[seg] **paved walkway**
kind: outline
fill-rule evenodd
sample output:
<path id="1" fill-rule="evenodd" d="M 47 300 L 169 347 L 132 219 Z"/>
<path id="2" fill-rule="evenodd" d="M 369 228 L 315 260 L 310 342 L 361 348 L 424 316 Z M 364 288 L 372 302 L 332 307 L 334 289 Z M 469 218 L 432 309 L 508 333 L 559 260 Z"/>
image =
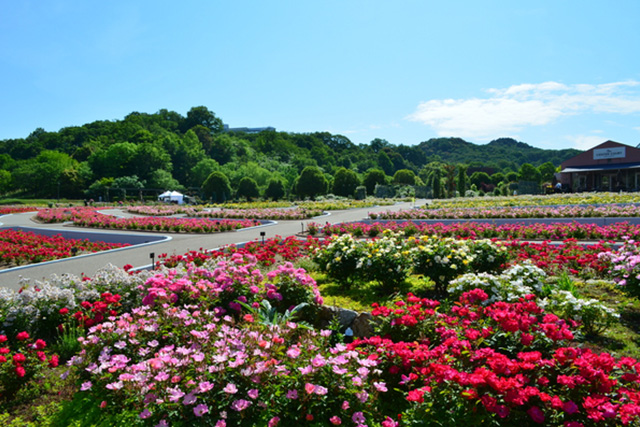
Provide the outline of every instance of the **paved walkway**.
<path id="1" fill-rule="evenodd" d="M 424 205 L 425 200 L 419 200 L 414 203 L 401 203 L 391 206 L 376 207 L 338 211 L 332 211 L 329 215 L 302 221 L 280 221 L 276 224 L 231 232 L 207 234 L 190 234 L 160 233 L 169 238 L 168 240 L 98 253 L 85 255 L 5 270 L 0 270 L 0 286 L 17 290 L 22 277 L 34 280 L 48 279 L 52 274 L 73 274 L 79 276 L 83 273 L 90 277 L 98 270 L 110 263 L 118 267 L 130 264 L 137 268 L 151 265 L 150 253 L 154 253 L 156 261 L 160 254 L 184 254 L 191 250 L 212 249 L 231 244 L 236 244 L 261 239 L 260 233 L 264 231 L 266 239 L 278 236 L 287 237 L 303 231 L 309 222 L 323 223 L 328 222 L 332 224 L 366 219 L 369 212 L 377 212 L 405 210 Z M 39 224 L 31 220 L 35 213 L 24 213 L 7 215 L 0 218 L 3 226 L 18 226 L 50 229 L 87 231 L 88 229 L 64 224 Z M 132 216 L 124 211 L 115 209 L 101 212 L 119 216 Z M 159 233 L 125 232 L 129 234 L 146 235 L 157 237 Z M 122 234 L 124 231 L 100 230 L 100 232 Z"/>

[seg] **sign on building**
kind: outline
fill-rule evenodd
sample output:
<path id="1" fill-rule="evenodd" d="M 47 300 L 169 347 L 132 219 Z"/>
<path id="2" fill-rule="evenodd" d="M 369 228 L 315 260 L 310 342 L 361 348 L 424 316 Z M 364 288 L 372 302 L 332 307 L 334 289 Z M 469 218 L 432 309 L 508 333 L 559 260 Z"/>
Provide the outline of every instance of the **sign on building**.
<path id="1" fill-rule="evenodd" d="M 626 147 L 611 147 L 613 148 L 593 149 L 594 160 L 610 159 L 619 158 L 625 158 L 626 155 L 625 150 Z"/>

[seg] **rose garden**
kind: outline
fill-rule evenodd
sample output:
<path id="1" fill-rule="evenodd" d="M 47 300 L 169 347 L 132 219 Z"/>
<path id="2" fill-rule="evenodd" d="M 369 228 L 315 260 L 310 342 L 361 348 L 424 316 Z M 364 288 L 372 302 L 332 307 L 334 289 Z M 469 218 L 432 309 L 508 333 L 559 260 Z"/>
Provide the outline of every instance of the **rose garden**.
<path id="1" fill-rule="evenodd" d="M 544 198 L 483 198 L 446 202 L 390 214 L 371 209 L 367 222 L 336 224 L 310 221 L 304 234 L 203 251 L 161 256 L 154 269 L 136 270 L 130 266 L 107 266 L 93 277 L 60 276 L 27 285 L 17 292 L 0 288 L 0 420 L 3 425 L 139 425 L 284 426 L 539 425 L 588 426 L 637 425 L 640 421 L 640 225 L 635 224 L 640 196 L 608 194 L 598 196 L 564 196 L 548 206 Z M 248 227 L 268 218 L 282 221 L 314 218 L 324 211 L 350 207 L 348 206 L 228 206 L 216 211 L 196 208 L 180 213 L 177 207 L 132 206 L 136 218 L 113 218 L 90 207 L 37 210 L 38 222 L 72 222 L 74 226 L 168 233 L 218 233 Z M 60 239 L 29 238 L 24 248 L 10 248 L 11 235 L 1 237 L 3 262 L 8 267 L 108 248 Z M 344 322 L 344 313 L 356 315 L 359 324 Z"/>

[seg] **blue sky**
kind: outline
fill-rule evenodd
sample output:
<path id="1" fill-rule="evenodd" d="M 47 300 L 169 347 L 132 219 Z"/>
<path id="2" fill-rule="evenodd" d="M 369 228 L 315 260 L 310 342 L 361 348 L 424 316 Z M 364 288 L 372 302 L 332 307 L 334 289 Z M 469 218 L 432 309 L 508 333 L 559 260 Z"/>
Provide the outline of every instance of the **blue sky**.
<path id="1" fill-rule="evenodd" d="M 152 113 L 164 108 L 186 115 L 190 107 L 204 105 L 232 127 L 272 126 L 281 131 L 300 132 L 326 131 L 344 135 L 359 145 L 380 137 L 394 144 L 414 145 L 437 136 L 455 136 L 481 145 L 499 137 L 512 137 L 538 148 L 587 148 L 609 139 L 635 146 L 640 143 L 640 54 L 639 1 L 448 1 L 299 1 L 137 1 L 2 1 L 0 8 L 0 139 L 25 137 L 38 127 L 53 131 L 98 120 L 117 120 L 134 111 Z"/>

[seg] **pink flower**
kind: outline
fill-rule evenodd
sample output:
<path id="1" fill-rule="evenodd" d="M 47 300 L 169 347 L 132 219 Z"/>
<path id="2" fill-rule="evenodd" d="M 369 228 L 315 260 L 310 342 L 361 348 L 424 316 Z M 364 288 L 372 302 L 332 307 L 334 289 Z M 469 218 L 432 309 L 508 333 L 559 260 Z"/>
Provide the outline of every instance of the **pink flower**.
<path id="1" fill-rule="evenodd" d="M 383 382 L 374 382 L 373 384 L 377 391 L 382 392 L 387 392 L 388 390 L 385 383 Z"/>
<path id="2" fill-rule="evenodd" d="M 195 406 L 193 410 L 195 416 L 200 417 L 209 412 L 209 409 L 207 405 L 205 404 L 200 404 L 196 406 Z"/>
<path id="3" fill-rule="evenodd" d="M 203 393 L 204 393 L 213 389 L 215 385 L 208 381 L 204 381 L 200 383 L 198 387 L 200 392 Z"/>
<path id="4" fill-rule="evenodd" d="M 91 381 L 87 381 L 87 382 L 82 383 L 81 387 L 81 391 L 86 391 L 92 388 L 92 384 Z"/>
<path id="5" fill-rule="evenodd" d="M 353 422 L 354 422 L 358 424 L 362 424 L 366 421 L 364 416 L 362 412 L 360 411 L 356 412 L 355 412 L 352 417 Z"/>
<path id="6" fill-rule="evenodd" d="M 233 394 L 237 393 L 238 390 L 235 384 L 231 383 L 228 383 L 223 390 L 225 392 L 229 394 Z"/>
<path id="7" fill-rule="evenodd" d="M 288 390 L 286 396 L 289 399 L 294 400 L 298 398 L 298 394 L 297 390 Z"/>
<path id="8" fill-rule="evenodd" d="M 313 393 L 316 387 L 316 386 L 310 383 L 306 383 L 305 386 L 305 391 L 309 394 Z"/>
<path id="9" fill-rule="evenodd" d="M 287 350 L 287 356 L 291 358 L 296 358 L 301 354 L 301 350 L 299 348 L 295 347 L 292 347 Z"/>
<path id="10" fill-rule="evenodd" d="M 399 426 L 399 423 L 387 416 L 387 418 L 381 423 L 382 427 L 395 427 Z"/>
<path id="11" fill-rule="evenodd" d="M 235 411 L 239 412 L 247 408 L 251 405 L 251 402 L 243 399 L 241 399 L 234 401 L 231 405 L 231 409 L 235 410 Z"/>
<path id="12" fill-rule="evenodd" d="M 256 399 L 258 397 L 259 393 L 257 389 L 252 389 L 247 392 L 248 396 L 252 399 Z"/>
<path id="13" fill-rule="evenodd" d="M 184 397 L 183 402 L 184 405 L 190 405 L 196 402 L 197 398 L 195 396 L 194 392 L 191 392 Z"/>
<path id="14" fill-rule="evenodd" d="M 342 423 L 341 419 L 337 416 L 332 416 L 329 421 L 334 425 L 340 425 Z"/>
<path id="15" fill-rule="evenodd" d="M 143 419 L 149 418 L 152 414 L 148 409 L 144 409 L 139 415 L 140 418 Z"/>
<path id="16" fill-rule="evenodd" d="M 268 423 L 268 427 L 274 427 L 278 425 L 280 421 L 280 418 L 276 416 L 272 418 L 271 418 Z"/>

